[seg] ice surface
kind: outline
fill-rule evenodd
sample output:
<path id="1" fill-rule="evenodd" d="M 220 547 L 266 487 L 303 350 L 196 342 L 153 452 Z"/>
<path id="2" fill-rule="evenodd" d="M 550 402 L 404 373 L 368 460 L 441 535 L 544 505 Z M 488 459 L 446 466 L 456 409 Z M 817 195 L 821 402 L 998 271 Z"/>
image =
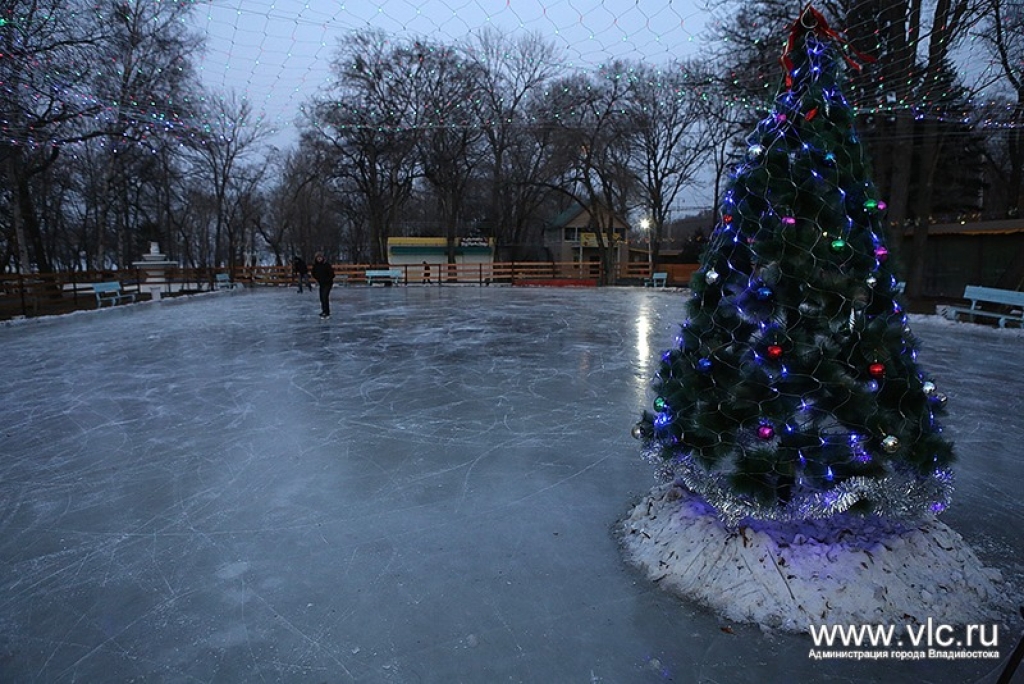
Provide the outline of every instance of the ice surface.
<path id="1" fill-rule="evenodd" d="M 0 422 L 0 682 L 313 682 L 898 682 L 990 682 L 991 662 L 812 662 L 809 638 L 731 624 L 662 591 L 625 563 L 612 530 L 655 481 L 629 431 L 649 399 L 648 386 L 657 353 L 671 345 L 683 312 L 681 293 L 651 290 L 436 287 L 335 288 L 331 320 L 319 321 L 315 295 L 287 289 L 225 292 L 0 326 L 4 371 Z M 955 499 L 943 520 L 966 538 L 982 559 L 1012 581 L 1023 575 L 1024 334 L 918 316 L 911 321 L 922 342 L 921 360 L 951 399 L 946 424 L 961 457 Z M 1017 634 L 1002 637 L 1008 653 Z"/>

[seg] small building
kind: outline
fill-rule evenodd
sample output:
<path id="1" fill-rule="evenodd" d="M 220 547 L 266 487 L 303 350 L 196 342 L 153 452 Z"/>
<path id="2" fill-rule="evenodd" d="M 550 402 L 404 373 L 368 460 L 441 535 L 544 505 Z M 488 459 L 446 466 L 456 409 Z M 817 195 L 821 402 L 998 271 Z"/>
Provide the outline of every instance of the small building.
<path id="1" fill-rule="evenodd" d="M 438 237 L 388 237 L 387 248 L 388 265 L 395 267 L 408 267 L 409 277 L 424 280 L 435 280 L 442 271 L 442 267 L 449 263 L 447 239 Z M 457 238 L 454 251 L 454 264 L 484 264 L 490 266 L 494 261 L 494 242 L 492 238 L 478 237 Z"/>
<path id="2" fill-rule="evenodd" d="M 609 237 L 607 233 L 607 215 L 599 219 L 588 209 L 578 205 L 574 205 L 553 219 L 545 228 L 543 234 L 544 245 L 552 255 L 555 261 L 582 265 L 589 264 L 588 272 L 595 276 L 600 268 L 600 252 L 597 232 L 601 232 L 607 244 Z M 628 263 L 629 253 L 627 236 L 630 228 L 627 222 L 614 214 L 612 222 L 611 248 L 614 252 L 614 261 L 618 266 Z"/>

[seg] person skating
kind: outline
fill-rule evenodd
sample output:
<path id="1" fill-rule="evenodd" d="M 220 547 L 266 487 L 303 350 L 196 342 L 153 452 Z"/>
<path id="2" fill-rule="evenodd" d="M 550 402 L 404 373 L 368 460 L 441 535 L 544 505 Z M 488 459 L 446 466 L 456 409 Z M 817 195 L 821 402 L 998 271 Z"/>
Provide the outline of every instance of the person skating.
<path id="1" fill-rule="evenodd" d="M 312 277 L 317 281 L 321 306 L 320 318 L 328 318 L 330 315 L 330 306 L 329 297 L 335 276 L 332 265 L 326 262 L 324 255 L 321 253 L 317 253 L 312 267 Z"/>
<path id="2" fill-rule="evenodd" d="M 308 290 L 312 291 L 312 285 L 310 279 L 308 266 L 301 256 L 296 255 L 293 259 L 292 267 L 298 283 L 298 291 L 300 294 L 303 290 L 303 284 Z"/>

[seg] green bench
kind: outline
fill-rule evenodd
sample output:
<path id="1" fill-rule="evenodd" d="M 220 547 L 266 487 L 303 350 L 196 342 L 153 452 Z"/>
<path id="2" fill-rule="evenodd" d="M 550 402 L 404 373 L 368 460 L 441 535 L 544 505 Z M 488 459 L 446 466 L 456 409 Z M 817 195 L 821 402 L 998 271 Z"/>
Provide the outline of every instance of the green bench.
<path id="1" fill-rule="evenodd" d="M 667 286 L 668 272 L 656 272 L 651 275 L 651 277 L 644 280 L 644 285 L 647 287 L 659 287 L 663 288 Z"/>
<path id="2" fill-rule="evenodd" d="M 128 293 L 123 291 L 120 282 L 102 282 L 93 284 L 93 291 L 96 297 L 97 304 L 97 308 L 102 307 L 104 303 L 109 303 L 113 306 L 121 303 L 125 301 L 135 302 L 135 293 Z"/>

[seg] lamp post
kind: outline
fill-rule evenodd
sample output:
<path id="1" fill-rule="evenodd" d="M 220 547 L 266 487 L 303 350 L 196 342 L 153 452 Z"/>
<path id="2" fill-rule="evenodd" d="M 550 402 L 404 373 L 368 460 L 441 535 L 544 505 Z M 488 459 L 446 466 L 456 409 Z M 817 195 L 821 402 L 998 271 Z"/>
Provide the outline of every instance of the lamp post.
<path id="1" fill-rule="evenodd" d="M 649 268 L 648 277 L 652 276 L 654 271 L 653 256 L 652 242 L 650 230 L 651 230 L 651 222 L 649 218 L 643 218 L 640 222 L 641 229 L 643 230 L 646 235 L 648 250 L 648 264 Z"/>

